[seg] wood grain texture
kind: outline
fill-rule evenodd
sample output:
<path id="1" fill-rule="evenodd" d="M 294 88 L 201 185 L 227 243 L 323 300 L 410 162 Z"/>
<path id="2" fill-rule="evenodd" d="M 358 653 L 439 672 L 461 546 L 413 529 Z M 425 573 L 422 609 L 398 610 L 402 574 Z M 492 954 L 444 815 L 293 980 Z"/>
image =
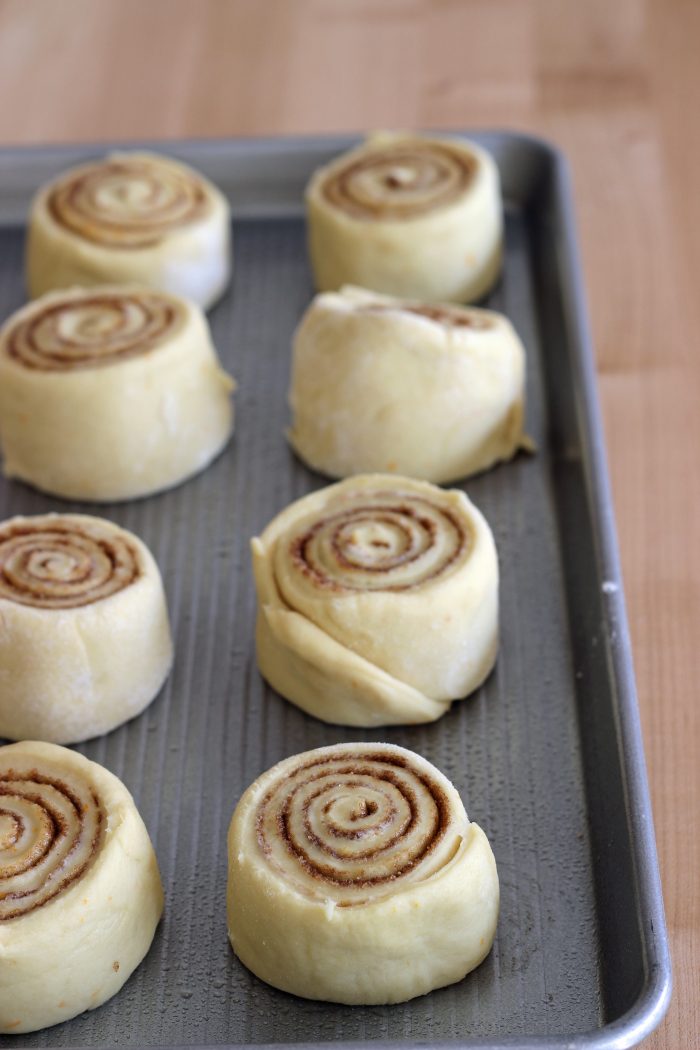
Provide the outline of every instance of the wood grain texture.
<path id="1" fill-rule="evenodd" d="M 1 0 L 0 10 L 0 143 L 285 134 L 391 127 L 503 127 L 533 131 L 553 139 L 568 155 L 574 171 L 583 254 L 597 357 L 675 974 L 675 993 L 667 1019 L 645 1045 L 654 1050 L 696 1047 L 700 1041 L 700 836 L 698 832 L 700 773 L 696 683 L 700 677 L 700 470 L 700 350 L 697 337 L 700 320 L 700 196 L 696 190 L 700 151 L 697 111 L 700 100 L 700 3 L 686 0 L 323 0 Z"/>

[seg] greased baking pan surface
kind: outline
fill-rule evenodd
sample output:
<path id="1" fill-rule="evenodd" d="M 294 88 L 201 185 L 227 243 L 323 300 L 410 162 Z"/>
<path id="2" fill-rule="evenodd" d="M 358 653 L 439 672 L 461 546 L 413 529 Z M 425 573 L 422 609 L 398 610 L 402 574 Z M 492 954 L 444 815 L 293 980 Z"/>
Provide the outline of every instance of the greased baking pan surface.
<path id="1" fill-rule="evenodd" d="M 136 720 L 77 749 L 120 776 L 134 795 L 158 853 L 166 895 L 166 913 L 149 955 L 118 995 L 101 1008 L 47 1031 L 1 1039 L 6 1047 L 211 1046 L 272 1043 L 558 1047 L 621 1047 L 635 1044 L 661 1019 L 670 994 L 670 969 L 607 480 L 572 228 L 570 194 L 563 160 L 545 143 L 504 133 L 474 136 L 495 154 L 500 167 L 507 207 L 505 264 L 502 280 L 484 304 L 508 314 L 528 349 L 528 430 L 539 450 L 469 481 L 464 488 L 488 518 L 497 541 L 501 570 L 501 648 L 496 670 L 481 689 L 434 725 L 368 731 L 323 725 L 275 695 L 257 673 L 254 644 L 255 600 L 248 543 L 286 503 L 328 483 L 296 460 L 284 440 L 291 334 L 312 294 L 302 208 L 303 185 L 314 168 L 351 144 L 348 139 L 166 144 L 156 147 L 199 168 L 222 188 L 234 206 L 234 286 L 209 316 L 222 364 L 237 377 L 236 430 L 231 445 L 205 473 L 169 492 L 131 503 L 98 506 L 58 501 L 17 482 L 0 481 L 0 517 L 68 510 L 100 514 L 136 532 L 150 546 L 164 576 L 176 648 L 175 668 L 157 700 Z M 351 1008 L 297 999 L 258 982 L 232 955 L 226 933 L 226 833 L 235 804 L 247 785 L 274 762 L 311 747 L 362 739 L 398 743 L 421 753 L 450 777 L 493 845 L 501 882 L 501 912 L 494 949 L 479 969 L 460 983 L 394 1007 Z M 105 152 L 100 147 L 0 153 L 0 315 L 4 318 L 25 301 L 22 264 L 25 217 L 33 189 L 65 168 Z"/>

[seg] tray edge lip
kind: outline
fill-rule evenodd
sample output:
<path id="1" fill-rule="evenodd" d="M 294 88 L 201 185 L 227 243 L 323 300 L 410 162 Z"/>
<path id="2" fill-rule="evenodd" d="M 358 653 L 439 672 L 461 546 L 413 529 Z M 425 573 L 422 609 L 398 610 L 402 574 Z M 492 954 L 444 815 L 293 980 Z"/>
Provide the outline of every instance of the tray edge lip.
<path id="1" fill-rule="evenodd" d="M 585 454 L 583 463 L 591 505 L 602 580 L 613 585 L 605 595 L 605 621 L 613 673 L 618 689 L 616 712 L 619 716 L 620 764 L 624 777 L 628 818 L 632 834 L 632 850 L 640 899 L 641 938 L 647 956 L 648 970 L 636 1001 L 628 1011 L 599 1030 L 601 1035 L 607 1031 L 613 1041 L 581 1044 L 614 1048 L 636 1045 L 660 1024 L 669 1006 L 672 990 L 672 970 L 638 701 L 606 449 L 605 433 L 598 391 L 595 360 L 577 230 L 571 169 L 565 154 L 553 144 L 544 142 L 554 160 L 556 204 L 561 216 L 566 247 L 560 262 L 573 338 L 572 358 L 577 366 L 575 385 L 580 408 L 579 421 Z"/>
<path id="2" fill-rule="evenodd" d="M 41 164 L 51 157 L 69 156 L 73 154 L 102 154 L 123 150 L 152 150 L 166 154 L 171 149 L 183 153 L 204 153 L 217 154 L 254 152 L 309 151 L 313 149 L 344 150 L 352 148 L 366 138 L 367 130 L 319 133 L 227 136 L 122 138 L 102 140 L 24 143 L 0 145 L 0 173 L 4 164 L 34 159 Z M 426 137 L 449 137 L 480 142 L 519 144 L 553 166 L 567 166 L 564 154 L 553 141 L 531 132 L 517 129 L 484 127 L 469 128 L 439 127 L 405 131 Z"/>
<path id="3" fill-rule="evenodd" d="M 333 147 L 338 144 L 362 141 L 369 132 L 365 129 L 313 133 L 249 134 L 233 136 L 189 136 L 185 137 L 165 136 L 155 138 L 151 136 L 101 139 L 11 143 L 0 145 L 0 161 L 6 156 L 17 158 L 42 153 L 68 153 L 78 151 L 134 149 L 166 149 L 171 146 L 178 149 L 190 150 L 256 148 L 275 148 L 287 145 L 291 148 Z M 415 130 L 405 129 L 406 133 L 429 137 L 454 137 L 473 140 L 502 138 L 514 142 L 520 142 L 542 153 L 557 163 L 566 164 L 564 154 L 554 141 L 536 133 L 515 128 L 486 126 L 470 128 L 441 126 Z"/>

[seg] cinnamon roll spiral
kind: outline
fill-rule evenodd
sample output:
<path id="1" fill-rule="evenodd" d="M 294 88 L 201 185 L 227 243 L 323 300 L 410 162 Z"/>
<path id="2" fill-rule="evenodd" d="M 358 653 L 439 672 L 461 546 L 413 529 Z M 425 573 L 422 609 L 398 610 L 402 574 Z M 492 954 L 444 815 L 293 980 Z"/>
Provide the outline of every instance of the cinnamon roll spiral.
<path id="1" fill-rule="evenodd" d="M 174 230 L 200 221 L 210 213 L 212 206 L 202 179 L 183 167 L 158 158 L 135 154 L 118 156 L 69 173 L 54 184 L 48 194 L 48 207 L 56 223 L 97 244 L 113 247 L 136 248 L 153 246 Z"/>
<path id="2" fill-rule="evenodd" d="M 16 517 L 0 525 L 0 736 L 13 739 L 40 739 L 61 743 L 73 743 L 104 733 L 141 712 L 158 693 L 172 664 L 172 647 L 164 594 L 159 571 L 148 549 L 136 536 L 103 519 L 79 515 L 50 515 L 27 518 Z"/>
<path id="3" fill-rule="evenodd" d="M 317 470 L 338 478 L 365 471 L 391 471 L 442 484 L 476 473 L 512 456 L 526 441 L 523 436 L 525 351 L 507 318 L 491 311 L 442 304 L 438 306 L 390 298 L 347 286 L 339 292 L 316 296 L 303 318 L 294 339 L 290 403 L 294 420 L 288 439 L 302 459 Z"/>
<path id="4" fill-rule="evenodd" d="M 25 742 L 0 748 L 0 1032 L 9 1033 L 27 1032 L 52 1025 L 103 1003 L 119 990 L 148 951 L 162 911 L 163 897 L 156 859 L 146 830 L 131 797 L 122 783 L 104 768 L 65 748 L 36 742 Z"/>
<path id="5" fill-rule="evenodd" d="M 258 601 L 257 646 L 259 670 L 278 693 L 325 722 L 364 726 L 427 722 L 444 715 L 453 700 L 476 690 L 492 669 L 497 649 L 498 569 L 495 547 L 487 522 L 461 491 L 442 491 L 427 483 L 385 475 L 357 476 L 292 503 L 251 543 Z"/>
<path id="6" fill-rule="evenodd" d="M 125 289 L 100 289 L 77 296 L 73 293 L 54 297 L 39 309 L 33 308 L 9 330 L 7 337 L 7 354 L 26 368 L 42 371 L 66 371 L 107 365 L 154 350 L 178 333 L 186 323 L 187 311 L 182 301 L 161 294 Z"/>
<path id="7" fill-rule="evenodd" d="M 230 213 L 226 200 L 214 186 L 190 168 L 171 159 L 150 153 L 114 154 L 105 159 L 69 171 L 40 191 L 32 206 L 27 251 L 27 275 L 31 298 L 55 289 L 110 283 L 136 283 L 189 298 L 206 309 L 222 294 L 231 276 Z"/>
<path id="8" fill-rule="evenodd" d="M 170 487 L 206 466 L 225 447 L 234 424 L 230 395 L 235 384 L 219 365 L 206 320 L 199 308 L 183 299 L 142 288 L 106 286 L 97 290 L 74 289 L 45 296 L 11 316 L 0 332 L 0 440 L 5 458 L 5 474 L 23 479 L 48 492 L 68 498 L 104 501 L 132 498 Z"/>
<path id="9" fill-rule="evenodd" d="M 460 979 L 483 959 L 493 943 L 498 910 L 498 880 L 492 851 L 483 830 L 469 821 L 457 791 L 437 769 L 416 754 L 389 744 L 340 744 L 288 758 L 261 776 L 245 793 L 235 811 L 229 833 L 228 925 L 233 948 L 243 963 L 266 982 L 303 997 L 350 1003 L 382 1003 L 403 1001 Z"/>
<path id="10" fill-rule="evenodd" d="M 381 149 L 376 138 L 377 148 L 331 172 L 323 183 L 322 191 L 325 199 L 348 214 L 362 219 L 383 221 L 397 219 L 412 219 L 435 209 L 451 205 L 467 191 L 476 175 L 477 163 L 475 155 L 463 150 L 457 150 L 453 144 L 398 137 L 390 143 L 385 138 L 386 147 Z"/>
<path id="11" fill-rule="evenodd" d="M 493 159 L 471 141 L 423 138 L 415 135 L 382 133 L 371 136 L 365 143 L 316 171 L 307 188 L 310 257 L 318 291 L 333 291 L 348 283 L 391 295 L 429 301 L 471 302 L 485 294 L 497 280 L 501 259 L 502 223 L 499 176 Z"/>
<path id="12" fill-rule="evenodd" d="M 15 519 L 0 525 L 0 599 L 41 609 L 69 609 L 102 601 L 134 583 L 144 571 L 137 550 L 128 534 L 97 519 L 75 516 L 56 516 L 39 518 Z"/>

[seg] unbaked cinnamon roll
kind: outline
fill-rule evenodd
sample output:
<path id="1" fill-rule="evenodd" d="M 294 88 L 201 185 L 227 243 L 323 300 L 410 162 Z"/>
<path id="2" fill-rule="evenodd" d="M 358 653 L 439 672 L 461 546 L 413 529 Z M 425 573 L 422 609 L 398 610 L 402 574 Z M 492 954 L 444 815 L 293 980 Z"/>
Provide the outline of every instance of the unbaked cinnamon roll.
<path id="1" fill-rule="evenodd" d="M 498 629 L 498 562 L 492 534 L 483 516 L 461 491 L 444 491 L 426 483 L 395 476 L 371 475 L 354 477 L 300 499 L 282 511 L 251 544 L 258 600 L 257 657 L 261 674 L 278 693 L 311 714 L 329 723 L 363 726 L 429 722 L 446 713 L 452 701 L 473 692 L 491 672 L 496 656 Z"/>
<path id="2" fill-rule="evenodd" d="M 163 909 L 163 896 L 156 858 L 146 829 L 128 790 L 112 773 L 72 751 L 47 743 L 24 742 L 0 748 L 0 1019 L 0 1033 L 13 1034 L 44 1028 L 98 1006 L 117 993 L 148 951 Z"/>
<path id="3" fill-rule="evenodd" d="M 484 831 L 469 820 L 456 789 L 433 765 L 414 753 L 390 744 L 360 743 L 325 747 L 286 759 L 261 776 L 246 791 L 235 810 L 229 833 L 228 929 L 235 953 L 250 970 L 268 983 L 302 997 L 352 1004 L 378 1004 L 404 1001 L 461 979 L 486 957 L 494 940 L 499 904 L 499 888 L 494 856 Z"/>
<path id="4" fill-rule="evenodd" d="M 309 249 L 317 290 L 333 291 L 348 283 L 395 296 L 430 301 L 472 302 L 488 292 L 499 275 L 502 251 L 502 210 L 498 169 L 489 154 L 468 140 L 422 138 L 416 135 L 385 133 L 371 135 L 365 143 L 315 172 L 307 189 Z"/>
<path id="5" fill-rule="evenodd" d="M 50 290 L 102 284 L 136 283 L 191 299 L 205 310 L 221 296 L 230 280 L 231 260 L 230 210 L 226 199 L 213 184 L 185 165 L 154 153 L 115 153 L 105 159 L 70 170 L 39 191 L 31 207 L 26 261 L 29 292 L 32 299 Z"/>
<path id="6" fill-rule="evenodd" d="M 205 468 L 227 443 L 233 427 L 231 396 L 235 383 L 220 367 L 204 314 L 191 302 L 141 287 L 106 287 L 98 289 L 77 289 L 49 294 L 16 312 L 0 331 L 0 438 L 6 475 L 26 481 L 47 492 L 72 499 L 111 501 L 142 496 L 174 485 Z"/>
<path id="7" fill-rule="evenodd" d="M 0 736 L 12 739 L 37 739 L 70 744 L 107 732 L 140 712 L 156 697 L 171 667 L 173 652 L 164 592 L 158 568 L 146 546 L 133 534 L 108 521 L 86 515 L 52 515 L 12 518 L 0 524 Z"/>
<path id="8" fill-rule="evenodd" d="M 465 477 L 512 457 L 524 443 L 525 356 L 523 346 L 508 319 L 496 312 L 445 304 L 435 305 L 395 299 L 347 286 L 338 293 L 321 294 L 313 300 L 295 334 L 290 399 L 293 419 L 289 439 L 296 452 L 313 468 L 337 478 L 368 471 L 391 471 L 441 484 Z"/>

